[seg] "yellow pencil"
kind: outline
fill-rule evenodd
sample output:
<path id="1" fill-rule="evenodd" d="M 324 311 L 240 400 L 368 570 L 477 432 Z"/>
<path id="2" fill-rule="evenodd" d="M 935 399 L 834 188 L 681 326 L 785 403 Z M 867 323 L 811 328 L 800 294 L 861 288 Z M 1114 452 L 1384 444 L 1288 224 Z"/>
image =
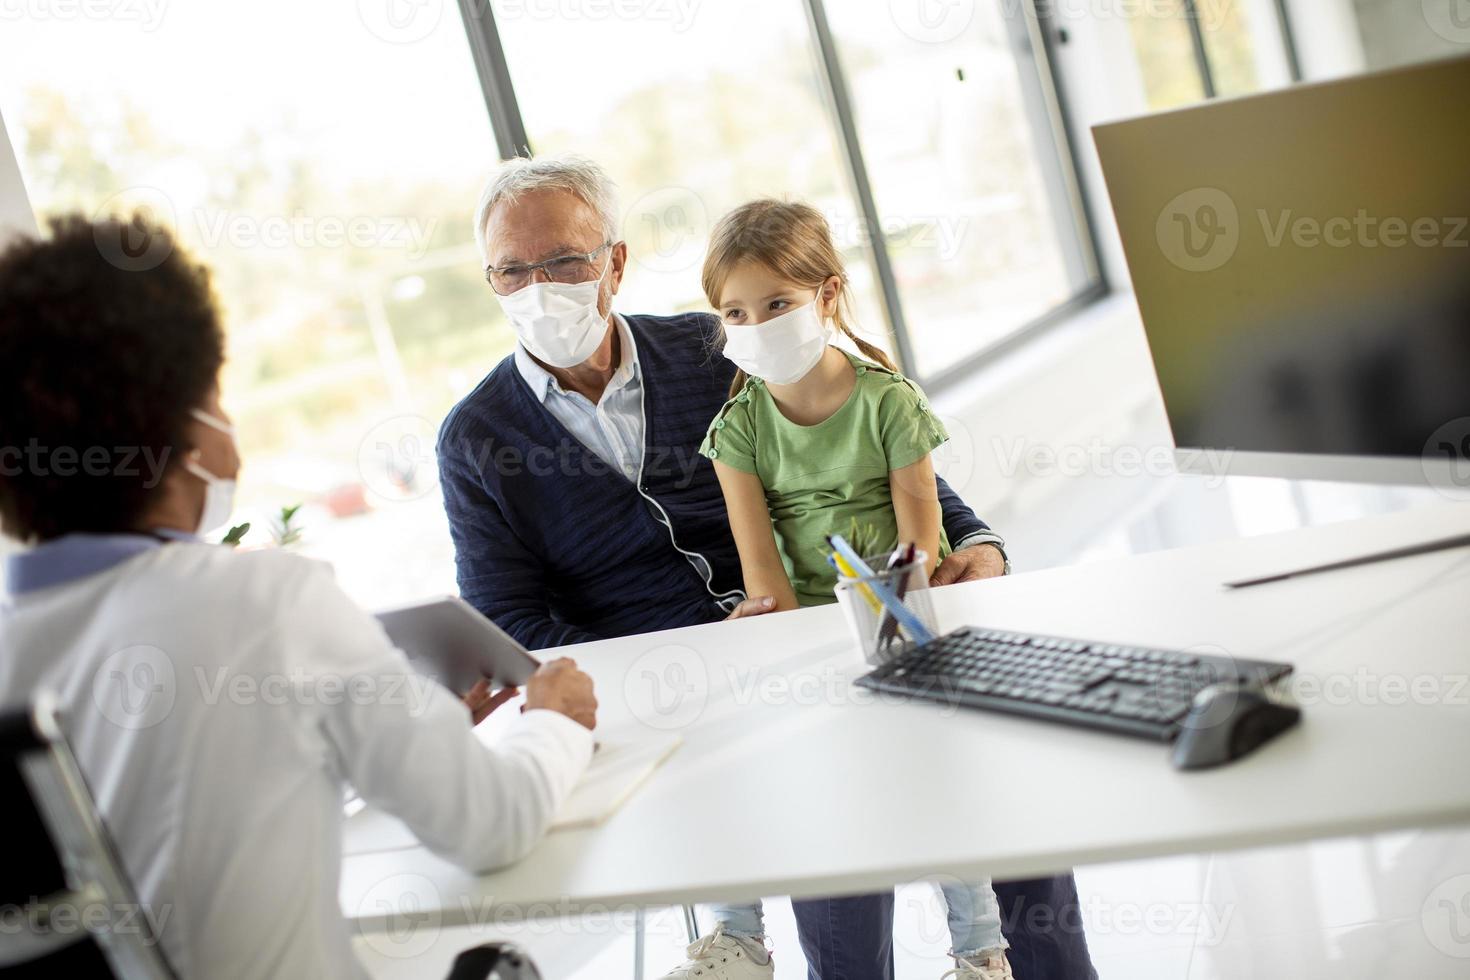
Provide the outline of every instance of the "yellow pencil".
<path id="1" fill-rule="evenodd" d="M 860 577 L 848 562 L 840 554 L 833 552 L 832 559 L 834 564 L 842 575 L 849 579 L 859 581 Z M 882 602 L 865 582 L 859 582 L 858 589 L 873 610 L 881 614 L 883 610 Z"/>

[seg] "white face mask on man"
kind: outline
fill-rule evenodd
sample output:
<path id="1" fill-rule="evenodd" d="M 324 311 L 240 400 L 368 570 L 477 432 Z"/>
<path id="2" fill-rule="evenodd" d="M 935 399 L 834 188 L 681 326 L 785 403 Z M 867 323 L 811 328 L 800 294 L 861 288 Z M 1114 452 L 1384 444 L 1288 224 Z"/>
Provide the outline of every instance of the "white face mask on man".
<path id="1" fill-rule="evenodd" d="M 723 355 L 748 375 L 759 378 L 771 384 L 792 384 L 804 378 L 821 361 L 832 332 L 819 313 L 815 301 L 787 311 L 758 324 L 725 327 L 726 340 Z"/>
<path id="2" fill-rule="evenodd" d="M 229 522 L 232 513 L 236 486 L 236 480 L 220 477 L 210 472 L 193 459 L 185 459 L 183 465 L 186 470 L 201 479 L 205 484 L 205 498 L 195 534 L 202 535 L 223 527 Z M 234 438 L 234 428 L 224 421 L 199 409 L 192 409 L 190 415 L 204 424 Z"/>
<path id="3" fill-rule="evenodd" d="M 520 341 L 531 354 L 551 367 L 568 368 L 581 364 L 593 354 L 606 336 L 609 321 L 598 308 L 601 286 L 612 263 L 610 254 L 603 271 L 596 280 L 580 283 L 540 282 L 532 283 L 509 295 L 496 295 L 501 307 Z"/>

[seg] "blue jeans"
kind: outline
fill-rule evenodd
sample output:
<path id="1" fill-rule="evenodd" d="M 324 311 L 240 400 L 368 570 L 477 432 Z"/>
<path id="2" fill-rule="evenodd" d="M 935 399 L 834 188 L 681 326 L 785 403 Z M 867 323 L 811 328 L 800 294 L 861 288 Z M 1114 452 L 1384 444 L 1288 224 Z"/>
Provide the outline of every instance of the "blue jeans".
<path id="1" fill-rule="evenodd" d="M 948 911 L 948 923 L 953 952 L 960 956 L 970 956 L 987 949 L 1006 946 L 1007 942 L 1002 932 L 1000 909 L 989 879 L 982 879 L 970 885 L 940 885 Z M 763 913 L 759 904 L 712 905 L 709 909 L 715 923 L 723 925 L 725 933 L 745 938 L 758 939 L 763 936 Z"/>
<path id="2" fill-rule="evenodd" d="M 808 966 L 808 980 L 894 980 L 894 968 L 892 944 L 893 895 L 891 891 L 886 894 L 792 901 L 802 949 Z M 726 933 L 745 938 L 761 938 L 764 934 L 760 904 L 710 906 L 716 924 L 723 925 Z"/>
<path id="3" fill-rule="evenodd" d="M 1017 980 L 1098 980 L 1088 950 L 1074 877 L 1070 873 L 1053 877 L 993 883 L 1004 937 L 1009 941 L 1008 957 Z M 891 893 L 883 895 L 792 902 L 811 980 L 891 980 L 893 970 L 891 945 L 893 900 Z M 712 908 L 717 922 L 724 923 L 729 934 L 752 937 L 764 935 L 759 905 L 727 905 Z M 947 893 L 952 921 L 957 902 Z M 821 972 L 830 965 L 835 972 Z M 955 948 L 963 952 L 959 939 Z"/>
<path id="4" fill-rule="evenodd" d="M 999 901 L 1003 930 L 1010 943 L 1008 958 L 1017 980 L 1098 980 L 1091 962 L 1083 927 L 1079 900 L 1073 876 L 1069 873 L 1053 877 L 1014 881 L 995 881 L 993 887 Z"/>

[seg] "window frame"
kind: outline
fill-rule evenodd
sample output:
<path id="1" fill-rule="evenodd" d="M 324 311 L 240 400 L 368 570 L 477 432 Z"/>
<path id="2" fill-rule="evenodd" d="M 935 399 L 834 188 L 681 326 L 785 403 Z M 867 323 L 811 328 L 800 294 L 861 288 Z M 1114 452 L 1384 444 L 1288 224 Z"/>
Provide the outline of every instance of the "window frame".
<path id="1" fill-rule="evenodd" d="M 1085 187 L 1078 176 L 1080 168 L 1074 135 L 1067 116 L 1064 89 L 1053 55 L 1053 45 L 1065 39 L 1034 0 L 1027 0 L 1004 14 L 1019 68 L 1020 75 L 1025 114 L 1039 146 L 1035 159 L 1046 188 L 1070 288 L 1067 299 L 990 344 L 929 375 L 913 374 L 932 392 L 940 391 L 1035 338 L 1110 293 Z M 812 48 L 860 218 L 867 225 L 872 268 L 887 331 L 902 369 L 913 372 L 914 345 L 863 155 L 840 54 L 827 17 L 825 0 L 799 0 L 806 15 Z M 532 144 L 521 113 L 490 0 L 459 0 L 459 7 L 499 151 L 504 158 L 532 155 Z"/>

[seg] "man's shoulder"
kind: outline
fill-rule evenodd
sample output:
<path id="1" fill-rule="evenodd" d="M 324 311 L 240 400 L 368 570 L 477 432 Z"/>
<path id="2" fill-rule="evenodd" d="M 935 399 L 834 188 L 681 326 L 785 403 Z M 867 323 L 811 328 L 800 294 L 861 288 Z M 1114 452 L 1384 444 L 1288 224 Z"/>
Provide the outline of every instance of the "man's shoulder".
<path id="1" fill-rule="evenodd" d="M 675 345 L 696 346 L 701 349 L 708 349 L 718 340 L 719 318 L 709 313 L 691 311 L 670 315 L 634 314 L 622 314 L 640 342 L 647 340 L 656 346 Z"/>
<path id="2" fill-rule="evenodd" d="M 439 429 L 438 442 L 441 448 L 451 440 L 481 431 L 496 417 L 504 418 L 509 412 L 518 377 L 513 353 L 502 359 L 475 387 L 448 411 Z"/>

